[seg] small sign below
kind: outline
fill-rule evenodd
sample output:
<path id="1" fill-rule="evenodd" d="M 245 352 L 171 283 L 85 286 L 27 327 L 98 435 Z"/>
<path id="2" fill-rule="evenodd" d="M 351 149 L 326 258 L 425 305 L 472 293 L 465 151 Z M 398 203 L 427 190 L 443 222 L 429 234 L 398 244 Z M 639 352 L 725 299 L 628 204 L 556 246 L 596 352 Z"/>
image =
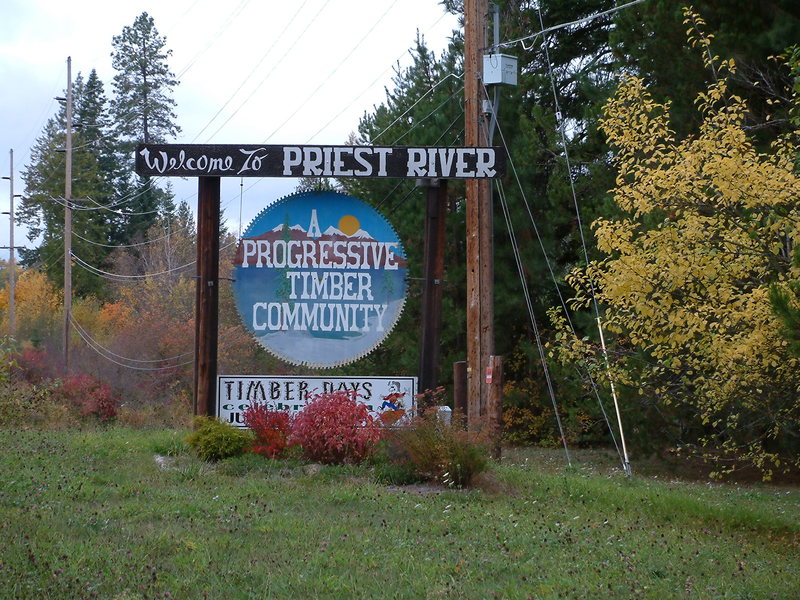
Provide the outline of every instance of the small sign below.
<path id="1" fill-rule="evenodd" d="M 365 377 L 281 376 L 218 375 L 217 380 L 217 417 L 224 422 L 244 429 L 243 413 L 252 404 L 265 404 L 272 409 L 298 413 L 318 394 L 342 391 L 355 392 L 357 400 L 365 404 L 372 415 L 386 422 L 393 422 L 404 416 L 413 414 L 416 409 L 417 377 L 391 377 L 387 376 Z"/>

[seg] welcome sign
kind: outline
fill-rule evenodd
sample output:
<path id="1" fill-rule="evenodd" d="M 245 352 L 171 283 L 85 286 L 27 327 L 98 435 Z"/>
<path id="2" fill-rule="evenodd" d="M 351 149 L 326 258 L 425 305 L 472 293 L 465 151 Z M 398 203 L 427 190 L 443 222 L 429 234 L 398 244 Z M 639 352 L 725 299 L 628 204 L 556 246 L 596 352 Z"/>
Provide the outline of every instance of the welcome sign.
<path id="1" fill-rule="evenodd" d="M 418 147 L 271 145 L 203 145 L 139 144 L 135 156 L 137 173 L 144 176 L 221 177 L 273 177 L 434 178 L 483 179 L 501 177 L 505 174 L 506 156 L 501 147 Z"/>
<path id="2" fill-rule="evenodd" d="M 401 313 L 405 301 L 407 268 L 405 254 L 396 234 L 383 216 L 361 200 L 338 191 L 297 193 L 278 201 L 261 212 L 244 232 L 235 256 L 235 279 L 233 286 L 237 308 L 246 327 L 267 350 L 290 363 L 319 368 L 335 367 L 357 360 L 378 346 L 393 328 Z"/>

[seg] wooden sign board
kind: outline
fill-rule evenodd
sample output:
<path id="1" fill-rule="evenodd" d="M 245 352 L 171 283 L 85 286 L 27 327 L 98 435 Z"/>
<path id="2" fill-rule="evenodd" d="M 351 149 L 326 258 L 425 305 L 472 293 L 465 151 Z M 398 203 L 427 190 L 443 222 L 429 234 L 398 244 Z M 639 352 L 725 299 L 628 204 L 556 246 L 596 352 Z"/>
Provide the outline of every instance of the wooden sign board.
<path id="1" fill-rule="evenodd" d="M 363 146 L 256 145 L 140 144 L 136 150 L 136 172 L 142 176 L 212 177 L 324 177 L 393 178 L 491 179 L 505 175 L 506 156 L 502 147 L 397 147 Z"/>
<path id="2" fill-rule="evenodd" d="M 304 409 L 307 403 L 319 394 L 343 391 L 356 394 L 356 400 L 366 405 L 371 414 L 385 422 L 389 412 L 399 418 L 399 412 L 412 416 L 416 409 L 417 378 L 404 376 L 327 377 L 319 376 L 301 376 L 219 375 L 217 379 L 217 418 L 236 427 L 245 427 L 242 414 L 250 406 L 258 404 L 266 405 L 270 410 L 281 410 L 296 414 Z"/>

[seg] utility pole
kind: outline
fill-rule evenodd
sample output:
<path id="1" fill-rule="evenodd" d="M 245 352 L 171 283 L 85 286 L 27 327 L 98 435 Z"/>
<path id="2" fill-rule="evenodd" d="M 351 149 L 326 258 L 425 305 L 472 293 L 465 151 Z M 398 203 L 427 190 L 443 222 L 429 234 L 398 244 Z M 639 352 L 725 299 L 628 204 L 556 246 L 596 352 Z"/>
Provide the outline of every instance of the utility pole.
<path id="1" fill-rule="evenodd" d="M 71 253 L 72 223 L 71 201 L 72 189 L 72 114 L 73 102 L 71 76 L 71 57 L 67 57 L 67 64 L 66 124 L 66 142 L 65 195 L 64 199 L 65 209 L 64 234 L 64 307 L 63 348 L 64 374 L 68 374 L 70 365 L 70 354 L 69 350 L 72 304 L 72 286 Z"/>
<path id="2" fill-rule="evenodd" d="M 489 400 L 489 386 L 487 379 L 490 356 L 494 353 L 493 220 L 489 179 L 471 179 L 466 182 L 467 212 L 467 416 L 470 429 L 480 428 L 481 420 L 486 417 Z M 485 146 L 487 140 L 483 102 L 484 94 L 481 80 L 483 51 L 487 46 L 486 24 L 487 0 L 464 0 L 465 62 L 464 82 L 465 88 L 465 146 Z"/>
<path id="3" fill-rule="evenodd" d="M 16 335 L 15 316 L 15 254 L 14 231 L 14 198 L 16 197 L 14 193 L 14 173 L 13 148 L 10 151 L 10 168 L 8 177 L 3 177 L 3 179 L 8 179 L 10 184 L 9 211 L 4 211 L 3 214 L 8 214 L 10 223 L 9 244 L 9 264 L 9 334 L 12 338 Z"/>
<path id="4" fill-rule="evenodd" d="M 15 314 L 15 254 L 14 231 L 14 172 L 13 149 L 10 149 L 10 159 L 9 182 L 10 186 L 9 205 L 9 212 L 8 210 L 10 224 L 9 241 L 9 333 L 12 338 L 16 335 Z"/>
<path id="5" fill-rule="evenodd" d="M 10 159 L 9 182 L 10 186 L 9 203 L 9 289 L 9 331 L 12 338 L 16 336 L 15 309 L 15 300 L 16 264 L 14 232 L 14 164 L 13 149 L 9 149 Z"/>

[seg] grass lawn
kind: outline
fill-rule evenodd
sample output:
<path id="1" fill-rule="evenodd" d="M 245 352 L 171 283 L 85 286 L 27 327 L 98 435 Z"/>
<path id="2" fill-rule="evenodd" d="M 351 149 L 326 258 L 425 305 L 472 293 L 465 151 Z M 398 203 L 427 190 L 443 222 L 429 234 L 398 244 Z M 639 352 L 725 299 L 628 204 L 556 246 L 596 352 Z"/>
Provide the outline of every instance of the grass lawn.
<path id="1" fill-rule="evenodd" d="M 800 598 L 800 492 L 797 488 L 685 482 L 647 474 L 629 480 L 580 454 L 573 469 L 564 468 L 560 455 L 539 451 L 509 453 L 491 472 L 496 484 L 478 490 L 427 493 L 375 484 L 368 467 L 327 467 L 312 470 L 297 462 L 268 461 L 252 455 L 211 465 L 188 456 L 180 441 L 187 432 L 114 429 L 91 431 L 0 431 L 0 598 L 100 598 L 123 599 L 150 598 L 415 598 L 735 598 L 739 599 Z M 158 465 L 154 455 L 171 455 L 169 464 Z"/>

